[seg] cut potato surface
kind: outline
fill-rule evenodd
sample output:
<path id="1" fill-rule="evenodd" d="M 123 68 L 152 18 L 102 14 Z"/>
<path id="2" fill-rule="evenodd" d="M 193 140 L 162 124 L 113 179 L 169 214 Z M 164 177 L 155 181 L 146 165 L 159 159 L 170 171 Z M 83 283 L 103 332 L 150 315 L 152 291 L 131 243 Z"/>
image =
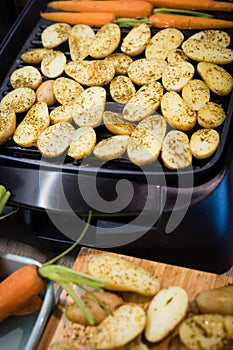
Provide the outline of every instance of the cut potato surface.
<path id="1" fill-rule="evenodd" d="M 214 44 L 218 45 L 222 47 L 226 47 L 230 45 L 231 41 L 231 39 L 230 35 L 226 32 L 222 30 L 218 30 L 216 29 L 214 30 L 210 29 L 208 30 L 198 31 L 198 32 L 190 36 L 189 39 L 195 39 L 203 41 L 204 40 L 208 41 Z"/>
<path id="2" fill-rule="evenodd" d="M 122 75 L 126 75 L 128 70 L 129 65 L 133 62 L 133 60 L 130 56 L 125 54 L 121 52 L 116 52 L 109 55 L 105 58 L 105 60 L 113 64 L 115 69 L 116 74 Z"/>
<path id="3" fill-rule="evenodd" d="M 24 118 L 17 127 L 14 133 L 13 138 L 16 143 L 21 146 L 26 147 L 30 147 L 35 145 L 38 137 L 42 131 L 46 129 L 50 124 L 50 120 L 49 116 L 48 107 L 45 102 L 37 102 L 31 107 L 27 113 Z"/>
<path id="4" fill-rule="evenodd" d="M 154 58 L 164 60 L 167 58 L 169 51 L 170 51 L 179 47 L 183 41 L 184 37 L 183 33 L 179 30 L 175 28 L 164 28 L 166 29 L 159 30 L 151 39 L 145 50 L 145 55 L 147 59 L 152 59 Z"/>
<path id="5" fill-rule="evenodd" d="M 158 279 L 152 275 L 144 268 L 130 261 L 120 257 L 106 254 L 100 254 L 92 257 L 88 264 L 88 271 L 91 275 L 101 279 L 104 281 L 104 286 L 106 289 L 118 291 L 129 291 L 138 293 L 144 295 L 153 296 L 159 291 L 160 287 L 160 283 Z"/>
<path id="6" fill-rule="evenodd" d="M 136 93 L 129 101 L 124 107 L 122 114 L 124 119 L 134 122 L 139 121 L 150 115 L 159 108 L 160 104 L 163 94 L 163 87 L 160 82 L 154 81 L 156 82 L 141 87 Z"/>
<path id="7" fill-rule="evenodd" d="M 12 109 L 17 113 L 21 113 L 26 111 L 33 105 L 36 100 L 36 94 L 34 90 L 30 88 L 25 87 L 23 88 L 18 88 L 11 91 L 5 95 L 2 99 L 0 103 L 0 107 L 4 109 Z"/>
<path id="8" fill-rule="evenodd" d="M 191 151 L 194 157 L 200 159 L 204 159 L 209 157 L 216 151 L 218 147 L 220 142 L 220 138 L 219 134 L 216 130 L 212 129 L 201 129 L 194 132 L 191 136 L 190 141 L 190 145 Z"/>
<path id="9" fill-rule="evenodd" d="M 161 78 L 164 71 L 167 65 L 166 61 L 164 60 L 152 59 L 148 60 L 144 58 L 141 58 L 136 60 L 129 65 L 128 70 L 128 75 L 131 80 L 136 84 L 138 85 L 142 85 L 149 84 L 153 78 L 153 80 L 158 80 Z"/>
<path id="10" fill-rule="evenodd" d="M 43 58 L 46 54 L 51 52 L 52 49 L 46 48 L 36 48 L 34 49 L 30 49 L 26 51 L 21 55 L 21 59 L 26 63 L 31 64 L 37 64 L 41 62 Z"/>
<path id="11" fill-rule="evenodd" d="M 198 110 L 204 106 L 210 99 L 210 90 L 208 86 L 207 86 L 205 82 L 199 79 L 192 79 L 183 87 L 182 92 L 182 96 L 187 105 L 191 108 L 195 110 Z"/>
<path id="12" fill-rule="evenodd" d="M 116 50 L 120 42 L 121 38 L 121 32 L 120 28 L 117 24 L 111 23 L 103 26 L 99 29 L 94 38 L 90 47 L 89 51 L 89 55 L 92 57 L 97 59 L 104 58 L 112 53 Z"/>
<path id="13" fill-rule="evenodd" d="M 22 87 L 28 87 L 34 90 L 36 90 L 42 82 L 42 77 L 38 69 L 33 66 L 25 66 L 15 70 L 11 75 L 10 78 L 10 82 L 11 84 L 14 89 Z"/>
<path id="14" fill-rule="evenodd" d="M 187 105 L 183 99 L 178 93 L 174 91 L 170 91 L 165 93 L 162 98 L 161 103 L 161 107 L 162 115 L 171 126 L 175 128 L 183 131 L 187 131 L 191 129 L 195 126 L 197 117 L 196 112 Z"/>
<path id="15" fill-rule="evenodd" d="M 183 51 L 184 50 L 182 50 L 178 48 L 175 48 L 171 50 L 168 52 L 167 59 L 167 61 L 170 65 L 170 63 L 174 63 L 178 62 L 183 61 L 183 60 L 188 61 L 189 58 L 187 57 Z"/>
<path id="16" fill-rule="evenodd" d="M 80 109 L 78 105 L 76 104 L 72 104 L 68 105 L 62 105 L 54 108 L 50 113 L 50 120 L 52 124 L 55 124 L 63 121 L 68 122 L 70 122 L 80 113 Z"/>
<path id="17" fill-rule="evenodd" d="M 70 54 L 73 61 L 79 60 L 83 60 L 89 55 L 89 51 L 92 43 L 95 36 L 95 34 L 93 30 L 90 26 L 83 24 L 77 24 L 72 27 L 71 30 L 68 40 Z"/>
<path id="18" fill-rule="evenodd" d="M 105 125 L 108 130 L 115 134 L 122 135 L 130 135 L 133 131 L 135 129 L 135 125 L 130 123 L 123 119 L 121 115 L 118 113 L 113 112 L 109 111 L 105 111 L 103 115 L 103 121 Z"/>
<path id="19" fill-rule="evenodd" d="M 160 290 L 153 298 L 149 305 L 147 312 L 147 320 L 145 330 L 145 337 L 148 341 L 153 342 L 157 342 L 163 340 L 179 323 L 184 317 L 188 309 L 188 296 L 186 291 L 182 288 L 178 286 L 171 286 L 167 288 Z"/>
<path id="20" fill-rule="evenodd" d="M 44 56 L 41 62 L 41 70 L 44 75 L 49 78 L 55 78 L 61 75 L 63 72 L 65 68 L 66 62 L 66 57 L 64 53 L 60 51 L 56 51 L 54 50 Z"/>
<path id="21" fill-rule="evenodd" d="M 194 67 L 191 63 L 184 61 L 180 61 L 175 63 L 167 65 L 162 75 L 162 83 L 164 87 L 167 91 L 177 91 L 177 92 L 181 91 L 184 86 L 193 78 L 195 71 Z"/>
<path id="22" fill-rule="evenodd" d="M 71 104 L 75 102 L 78 97 L 79 99 L 80 94 L 82 93 L 84 89 L 79 83 L 72 79 L 64 77 L 58 77 L 54 82 L 54 93 L 57 101 L 62 104 Z"/>
<path id="23" fill-rule="evenodd" d="M 147 131 L 148 133 L 152 133 L 153 135 L 157 136 L 160 141 L 161 141 L 164 139 L 166 132 L 167 127 L 167 123 L 165 119 L 159 114 L 154 114 L 146 118 L 139 122 L 136 128 L 138 129 L 136 130 L 141 129 Z"/>
<path id="24" fill-rule="evenodd" d="M 71 31 L 71 27 L 69 24 L 63 23 L 55 23 L 50 25 L 43 30 L 41 34 L 42 45 L 46 48 L 54 48 L 58 46 L 64 42 L 67 41 Z"/>
<path id="25" fill-rule="evenodd" d="M 114 136 L 104 139 L 98 143 L 95 147 L 93 151 L 94 155 L 99 159 L 107 161 L 110 160 L 122 157 L 122 156 L 125 152 L 127 148 L 129 137 L 128 135 L 114 135 Z"/>
<path id="26" fill-rule="evenodd" d="M 123 40 L 121 46 L 121 51 L 126 54 L 130 56 L 135 56 L 140 54 L 144 51 L 148 44 L 151 38 L 151 31 L 149 26 L 145 23 L 142 23 L 137 26 L 131 29 L 130 31 Z"/>
<path id="27" fill-rule="evenodd" d="M 216 128 L 222 124 L 225 120 L 226 118 L 226 114 L 222 106 L 214 102 L 210 101 L 205 104 L 202 108 L 200 108 L 197 114 L 197 120 L 199 125 L 205 128 Z"/>
<path id="28" fill-rule="evenodd" d="M 116 309 L 113 314 L 104 319 L 102 323 L 97 327 L 97 331 L 91 339 L 91 342 L 95 348 L 100 350 L 115 349 L 125 345 L 126 344 L 137 337 L 140 333 L 141 334 L 145 326 L 146 320 L 146 316 L 144 310 L 139 306 L 135 304 L 125 304 Z"/>
<path id="29" fill-rule="evenodd" d="M 192 153 L 190 147 L 188 136 L 184 132 L 176 130 L 171 130 L 173 131 L 168 132 L 164 139 L 162 148 L 161 157 L 164 165 L 170 169 L 181 169 L 189 166 L 192 162 Z"/>
<path id="30" fill-rule="evenodd" d="M 228 72 L 223 68 L 216 64 L 211 63 L 207 62 L 200 62 L 197 66 L 197 70 L 200 75 L 207 85 L 211 91 L 220 96 L 224 96 L 229 94 L 232 91 L 233 87 L 233 78 L 229 72 Z"/>
<path id="31" fill-rule="evenodd" d="M 12 136 L 15 131 L 16 127 L 16 114 L 14 110 L 12 109 L 8 109 L 0 108 L 0 145 L 1 145 L 8 141 Z"/>
<path id="32" fill-rule="evenodd" d="M 96 143 L 96 134 L 94 129 L 90 127 L 82 127 L 78 129 L 77 129 L 73 135 L 68 151 L 68 155 L 73 158 L 78 159 L 82 159 L 88 156 L 93 150 Z"/>
<path id="33" fill-rule="evenodd" d="M 39 136 L 37 140 L 37 146 L 42 156 L 49 157 L 55 157 L 59 156 L 64 152 L 66 151 L 72 139 L 75 130 L 73 126 L 68 122 L 61 122 L 50 126 L 43 131 Z"/>
<path id="34" fill-rule="evenodd" d="M 110 83 L 110 92 L 112 99 L 118 103 L 125 104 L 135 95 L 136 91 L 136 89 L 132 81 L 129 77 L 123 75 L 119 75 L 112 79 Z"/>

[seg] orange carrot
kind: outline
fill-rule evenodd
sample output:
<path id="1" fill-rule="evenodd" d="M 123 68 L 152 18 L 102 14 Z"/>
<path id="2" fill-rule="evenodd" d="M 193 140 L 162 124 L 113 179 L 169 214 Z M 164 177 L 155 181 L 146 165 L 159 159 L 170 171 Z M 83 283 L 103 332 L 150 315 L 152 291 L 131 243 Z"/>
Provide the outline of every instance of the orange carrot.
<path id="1" fill-rule="evenodd" d="M 23 306 L 35 295 L 36 295 L 45 288 L 46 284 L 46 280 L 40 277 L 38 273 L 38 266 L 32 264 L 24 266 L 15 271 L 6 278 L 0 283 L 0 321 L 15 313 L 19 308 Z"/>
<path id="2" fill-rule="evenodd" d="M 79 24 L 84 24 L 88 25 L 92 27 L 100 27 L 106 24 L 115 22 L 115 15 L 111 13 L 105 13 L 101 12 L 97 13 L 91 12 L 82 13 L 70 12 L 46 12 L 44 13 L 40 13 L 40 14 L 42 18 L 56 22 L 60 22 L 67 23 L 72 25 Z"/>
<path id="3" fill-rule="evenodd" d="M 38 295 L 34 295 L 34 296 L 30 298 L 27 302 L 13 313 L 14 316 L 19 316 L 31 314 L 35 312 L 37 312 L 41 309 L 42 305 L 43 302 L 41 297 Z"/>
<path id="4" fill-rule="evenodd" d="M 179 9 L 195 10 L 212 11 L 216 11 L 233 12 L 233 3 L 220 1 L 208 0 L 192 0 L 188 1 L 182 0 L 146 0 L 148 1 L 155 7 L 161 7 Z"/>
<path id="5" fill-rule="evenodd" d="M 101 1 L 68 1 L 53 1 L 48 3 L 48 7 L 66 11 L 85 12 L 102 12 L 113 13 L 117 17 L 131 17 L 129 18 L 148 16 L 152 13 L 153 7 L 154 6 L 147 1 L 141 0 L 137 0 L 136 4 L 132 2 L 128 2 L 128 0 L 120 1 L 105 1 L 107 0 Z"/>
<path id="6" fill-rule="evenodd" d="M 160 28 L 164 28 L 173 27 L 179 29 L 214 29 L 233 28 L 233 21 L 211 18 L 205 18 L 190 16 L 181 15 L 165 14 L 154 14 L 149 17 L 150 22 L 151 22 L 153 27 Z"/>

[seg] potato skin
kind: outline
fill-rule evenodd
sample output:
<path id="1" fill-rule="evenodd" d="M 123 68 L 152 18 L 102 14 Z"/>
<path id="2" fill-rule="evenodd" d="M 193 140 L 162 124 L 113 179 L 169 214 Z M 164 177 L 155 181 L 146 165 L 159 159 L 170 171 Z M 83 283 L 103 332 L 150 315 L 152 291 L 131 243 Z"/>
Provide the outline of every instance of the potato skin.
<path id="1" fill-rule="evenodd" d="M 40 85 L 36 91 L 36 94 L 37 102 L 44 102 L 49 106 L 53 105 L 56 101 L 56 98 L 54 94 L 53 87 L 54 81 L 52 80 L 48 80 L 46 81 L 45 81 Z"/>

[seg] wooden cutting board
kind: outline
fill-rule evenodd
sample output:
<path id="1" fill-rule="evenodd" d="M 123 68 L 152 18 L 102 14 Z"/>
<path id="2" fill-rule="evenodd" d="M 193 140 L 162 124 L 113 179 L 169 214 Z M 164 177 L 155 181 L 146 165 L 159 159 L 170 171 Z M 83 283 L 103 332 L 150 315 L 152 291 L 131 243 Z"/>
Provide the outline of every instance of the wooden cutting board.
<path id="1" fill-rule="evenodd" d="M 183 287 L 187 291 L 190 301 L 192 301 L 197 293 L 203 290 L 222 286 L 233 282 L 233 278 L 191 269 L 166 264 L 132 257 L 118 254 L 111 253 L 84 247 L 81 250 L 75 261 L 73 268 L 81 272 L 86 273 L 89 260 L 96 254 L 109 254 L 121 256 L 143 267 L 149 271 L 160 280 L 161 288 L 176 285 Z M 46 350 L 53 343 L 59 341 L 65 341 L 72 342 L 74 338 L 79 345 L 78 349 L 86 350 L 86 339 L 88 336 L 90 329 L 82 327 L 74 327 L 66 318 L 59 304 L 64 305 L 68 299 L 64 291 L 61 294 L 58 305 L 51 316 L 37 349 L 38 350 Z M 159 345 L 154 345 L 149 348 L 155 350 L 166 350 L 168 339 Z M 130 293 L 129 294 L 133 301 L 137 301 L 138 296 Z"/>

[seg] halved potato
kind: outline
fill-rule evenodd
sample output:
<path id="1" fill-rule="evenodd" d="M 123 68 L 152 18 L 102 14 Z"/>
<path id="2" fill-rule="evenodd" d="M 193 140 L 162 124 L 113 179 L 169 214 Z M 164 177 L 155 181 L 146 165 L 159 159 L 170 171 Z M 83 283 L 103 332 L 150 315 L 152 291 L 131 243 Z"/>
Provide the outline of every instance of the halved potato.
<path id="1" fill-rule="evenodd" d="M 233 50 L 229 48 L 226 48 L 220 45 L 207 40 L 189 39 L 182 43 L 182 48 L 185 54 L 190 58 L 195 61 L 202 62 L 208 62 L 218 64 L 228 64 L 232 62 L 233 60 Z"/>
<path id="2" fill-rule="evenodd" d="M 207 62 L 200 62 L 197 66 L 197 70 L 200 75 L 207 85 L 211 91 L 218 95 L 223 96 L 227 95 L 232 91 L 233 87 L 233 78 L 229 72 L 228 72 L 223 68 L 215 64 Z"/>
<path id="3" fill-rule="evenodd" d="M 16 114 L 14 110 L 12 109 L 6 108 L 8 109 L 0 108 L 0 145 L 4 144 L 6 142 L 11 138 L 15 131 L 16 127 Z"/>
<path id="4" fill-rule="evenodd" d="M 75 131 L 74 127 L 68 122 L 61 122 L 50 126 L 43 131 L 39 136 L 37 140 L 37 146 L 42 156 L 49 157 L 55 157 L 59 156 L 65 152 L 69 146 Z"/>
<path id="5" fill-rule="evenodd" d="M 163 116 L 162 116 L 159 114 L 154 114 L 148 117 L 147 117 L 139 122 L 136 128 L 138 129 L 142 129 L 148 132 L 148 133 L 152 133 L 154 135 L 162 142 L 165 136 L 167 128 L 167 123 Z"/>
<path id="6" fill-rule="evenodd" d="M 44 29 L 41 34 L 41 39 L 43 47 L 48 48 L 54 48 L 67 41 L 71 31 L 71 27 L 69 24 L 65 23 L 53 23 Z"/>
<path id="7" fill-rule="evenodd" d="M 181 91 L 184 86 L 193 78 L 195 72 L 195 68 L 192 64 L 188 62 L 183 60 L 175 63 L 169 64 L 167 66 L 164 70 L 163 74 L 162 75 L 162 83 L 166 90 L 169 91 L 177 91 L 177 92 Z"/>
<path id="8" fill-rule="evenodd" d="M 195 110 L 198 110 L 206 104 L 210 99 L 210 90 L 208 86 L 207 86 L 205 82 L 199 79 L 192 79 L 183 87 L 182 92 L 182 96 L 187 105 L 191 108 Z"/>
<path id="9" fill-rule="evenodd" d="M 106 100 L 106 90 L 102 87 L 97 86 L 93 86 L 86 89 L 82 92 L 75 102 L 77 109 L 77 113 L 74 113 L 73 117 L 74 123 L 80 127 L 85 126 L 96 127 L 100 125 L 102 121 Z M 78 112 L 79 109 L 79 114 Z"/>
<path id="10" fill-rule="evenodd" d="M 137 26 L 133 27 L 125 37 L 123 40 L 120 48 L 122 52 L 130 56 L 135 56 L 140 54 L 144 51 L 148 44 L 150 40 L 151 36 L 151 31 L 149 25 L 145 23 L 142 23 Z"/>
<path id="11" fill-rule="evenodd" d="M 53 86 L 55 96 L 57 101 L 62 104 L 71 104 L 75 102 L 78 97 L 79 99 L 80 94 L 83 92 L 84 88 L 76 81 L 72 79 L 64 77 L 58 77 L 54 82 L 54 88 Z"/>
<path id="12" fill-rule="evenodd" d="M 209 157 L 216 151 L 218 147 L 220 142 L 220 138 L 219 134 L 216 130 L 212 129 L 199 129 L 191 135 L 190 141 L 190 145 L 191 151 L 194 157 L 200 159 L 204 159 Z"/>
<path id="13" fill-rule="evenodd" d="M 115 74 L 115 69 L 113 64 L 104 60 L 92 60 L 88 61 L 72 61 L 65 65 L 65 73 L 72 78 L 81 84 L 87 86 L 103 86 L 109 83 L 113 78 Z"/>
<path id="14" fill-rule="evenodd" d="M 84 24 L 77 24 L 72 27 L 68 40 L 70 54 L 73 61 L 79 60 L 83 60 L 89 55 L 89 51 L 92 43 L 95 36 L 94 30 L 89 26 Z"/>
<path id="15" fill-rule="evenodd" d="M 41 132 L 47 128 L 50 124 L 49 112 L 47 104 L 44 102 L 37 102 L 31 107 L 27 113 L 24 118 L 17 127 L 14 133 L 13 138 L 15 142 L 19 145 L 24 147 L 28 147 L 35 146 L 37 139 Z"/>
<path id="16" fill-rule="evenodd" d="M 118 113 L 113 112 L 109 111 L 105 111 L 103 115 L 103 121 L 105 125 L 108 130 L 115 134 L 122 135 L 130 135 L 133 131 L 135 129 L 135 125 L 128 122 L 124 120 L 120 114 Z"/>
<path id="17" fill-rule="evenodd" d="M 125 152 L 127 148 L 129 137 L 128 135 L 115 135 L 113 136 L 98 142 L 93 151 L 94 155 L 99 159 L 106 161 L 122 157 L 122 156 Z"/>
<path id="18" fill-rule="evenodd" d="M 165 60 L 151 59 L 150 60 L 143 58 L 141 58 L 134 61 L 129 65 L 128 70 L 128 75 L 129 77 L 135 84 L 140 85 L 144 85 L 148 84 L 153 80 L 158 80 L 161 78 L 164 71 L 167 66 L 167 62 Z"/>
<path id="19" fill-rule="evenodd" d="M 129 65 L 133 62 L 133 59 L 128 55 L 121 52 L 116 52 L 109 55 L 105 58 L 105 60 L 113 64 L 115 69 L 116 74 L 122 75 L 126 75 L 128 70 Z"/>
<path id="20" fill-rule="evenodd" d="M 96 142 L 96 134 L 94 129 L 90 127 L 79 127 L 75 132 L 72 137 L 68 151 L 68 155 L 73 158 L 78 159 L 82 159 L 88 156 L 93 150 L 95 146 Z"/>
<path id="21" fill-rule="evenodd" d="M 15 89 L 21 87 L 28 87 L 34 90 L 36 90 L 42 82 L 42 78 L 41 74 L 39 70 L 33 66 L 28 65 L 17 69 L 10 75 L 10 82 L 13 88 Z"/>
<path id="22" fill-rule="evenodd" d="M 179 30 L 175 28 L 166 28 L 160 30 L 152 37 L 145 50 L 145 55 L 147 59 L 152 59 L 154 58 L 164 60 L 166 59 L 170 50 L 178 48 L 180 46 L 184 39 L 184 37 L 183 33 Z"/>
<path id="23" fill-rule="evenodd" d="M 44 102 L 49 106 L 53 105 L 56 101 L 56 98 L 54 94 L 54 88 L 53 90 L 54 84 L 54 80 L 44 80 L 46 81 L 42 82 L 36 91 L 36 96 L 37 102 Z"/>
<path id="24" fill-rule="evenodd" d="M 129 77 L 123 75 L 119 75 L 115 77 L 114 77 L 110 83 L 110 92 L 112 99 L 118 103 L 125 104 L 135 95 L 136 91 L 136 89 L 134 85 Z"/>
<path id="25" fill-rule="evenodd" d="M 6 109 L 13 109 L 16 113 L 20 113 L 25 112 L 33 105 L 36 100 L 36 94 L 34 90 L 30 88 L 26 87 L 22 87 L 13 90 L 6 94 L 2 99 L 0 103 L 0 107 Z"/>
<path id="26" fill-rule="evenodd" d="M 44 75 L 49 78 L 56 78 L 62 74 L 65 68 L 66 62 L 66 57 L 64 53 L 60 51 L 53 50 L 53 51 L 44 56 L 41 62 L 41 70 Z"/>
<path id="27" fill-rule="evenodd" d="M 201 108 L 199 110 L 197 114 L 197 120 L 199 125 L 205 128 L 216 128 L 222 124 L 225 121 L 226 115 L 225 111 L 221 105 L 215 102 L 211 101 L 209 101 Z"/>
<path id="28" fill-rule="evenodd" d="M 168 132 L 164 139 L 162 148 L 161 157 L 163 162 L 166 167 L 173 170 L 185 168 L 192 164 L 192 155 L 188 137 L 183 131 L 173 130 Z"/>
<path id="29" fill-rule="evenodd" d="M 125 106 L 122 114 L 124 119 L 134 122 L 139 121 L 146 117 L 150 115 L 159 108 L 160 104 L 163 94 L 163 87 L 161 83 L 157 81 L 155 82 L 141 87 Z"/>
<path id="30" fill-rule="evenodd" d="M 120 28 L 117 24 L 113 23 L 109 23 L 101 27 L 96 34 L 92 43 L 90 47 L 89 54 L 92 57 L 97 59 L 103 58 L 109 55 L 113 52 L 115 51 L 119 44 L 121 39 L 121 32 Z"/>
<path id="31" fill-rule="evenodd" d="M 197 117 L 196 112 L 187 105 L 183 99 L 178 93 L 174 91 L 169 91 L 171 92 L 166 92 L 163 96 L 161 100 L 161 108 L 162 114 L 168 123 L 173 127 L 180 130 L 187 131 L 191 129 L 195 126 Z"/>
<path id="32" fill-rule="evenodd" d="M 170 63 L 174 63 L 185 60 L 186 61 L 188 61 L 189 58 L 187 57 L 183 51 L 184 50 L 182 50 L 178 48 L 175 48 L 171 50 L 168 52 L 167 59 L 167 61 L 170 65 Z"/>
<path id="33" fill-rule="evenodd" d="M 230 45 L 231 41 L 231 39 L 230 35 L 226 32 L 222 30 L 212 29 L 208 29 L 206 30 L 198 31 L 198 32 L 192 35 L 188 38 L 188 40 L 190 39 L 205 40 L 220 46 L 222 47 L 226 47 Z"/>
<path id="34" fill-rule="evenodd" d="M 50 53 L 52 49 L 46 48 L 33 48 L 35 49 L 30 49 L 26 51 L 21 55 L 21 59 L 26 63 L 31 64 L 37 64 L 41 62 L 43 57 L 48 53 Z"/>
<path id="35" fill-rule="evenodd" d="M 62 105 L 54 108 L 50 113 L 50 120 L 52 124 L 55 124 L 63 121 L 70 122 L 71 122 L 73 118 L 75 118 L 76 115 L 79 114 L 80 110 L 79 106 L 76 104 L 71 104 L 69 105 Z"/>

